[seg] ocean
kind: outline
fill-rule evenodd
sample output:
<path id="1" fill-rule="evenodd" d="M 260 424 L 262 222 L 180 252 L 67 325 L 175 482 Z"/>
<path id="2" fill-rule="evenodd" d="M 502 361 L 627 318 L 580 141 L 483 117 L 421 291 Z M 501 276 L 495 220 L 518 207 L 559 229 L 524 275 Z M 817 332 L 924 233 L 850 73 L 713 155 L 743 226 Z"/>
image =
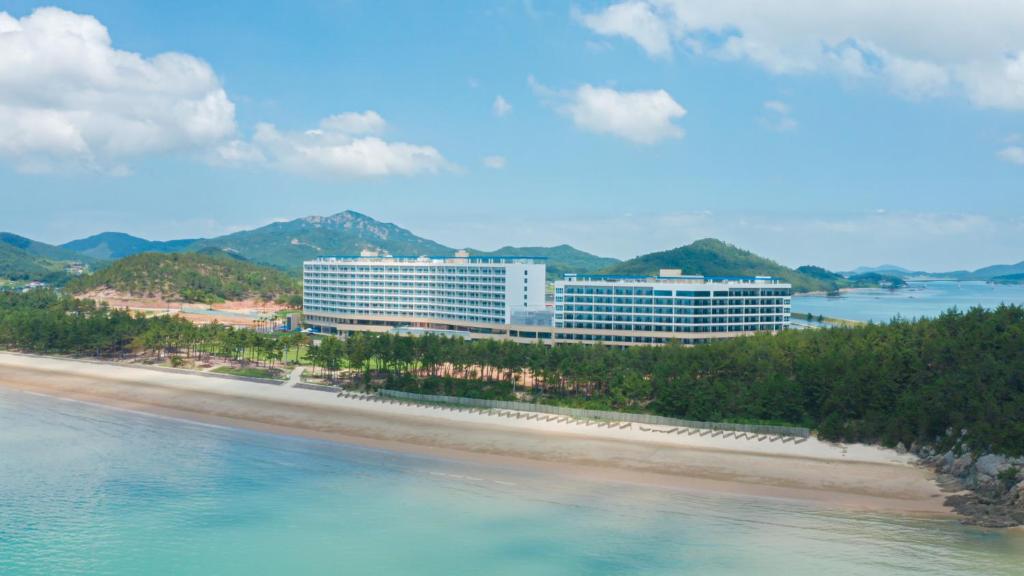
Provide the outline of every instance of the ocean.
<path id="1" fill-rule="evenodd" d="M 601 575 L 621 574 L 866 575 L 1024 574 L 1024 534 L 963 527 L 951 519 L 920 519 L 836 510 L 794 501 L 699 493 L 583 479 L 540 470 L 475 464 L 190 422 L 0 389 L 0 575 L 88 575 L 434 574 Z"/>
<path id="2" fill-rule="evenodd" d="M 894 290 L 882 289 L 865 289 L 846 292 L 838 296 L 808 295 L 797 295 L 792 298 L 792 309 L 794 313 L 808 313 L 830 317 L 864 321 L 886 322 L 897 316 L 907 319 L 936 316 L 953 307 L 964 310 L 974 306 L 993 308 L 1003 303 L 1024 305 L 1024 285 L 1000 285 L 981 282 L 929 281 L 925 282 L 909 282 L 907 288 Z"/>

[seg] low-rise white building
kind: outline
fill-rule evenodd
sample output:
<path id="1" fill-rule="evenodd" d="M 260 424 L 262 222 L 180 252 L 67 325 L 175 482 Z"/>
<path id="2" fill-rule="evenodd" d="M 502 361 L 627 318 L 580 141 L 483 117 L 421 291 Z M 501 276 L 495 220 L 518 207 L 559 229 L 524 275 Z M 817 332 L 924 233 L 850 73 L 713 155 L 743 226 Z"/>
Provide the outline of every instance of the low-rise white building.
<path id="1" fill-rule="evenodd" d="M 554 338 L 556 342 L 600 342 L 608 344 L 658 344 L 676 340 L 686 344 L 703 342 L 712 339 L 765 332 L 778 332 L 789 327 L 791 306 L 791 285 L 772 277 L 721 277 L 683 276 L 679 270 L 662 270 L 658 277 L 567 275 L 564 280 L 555 282 Z"/>

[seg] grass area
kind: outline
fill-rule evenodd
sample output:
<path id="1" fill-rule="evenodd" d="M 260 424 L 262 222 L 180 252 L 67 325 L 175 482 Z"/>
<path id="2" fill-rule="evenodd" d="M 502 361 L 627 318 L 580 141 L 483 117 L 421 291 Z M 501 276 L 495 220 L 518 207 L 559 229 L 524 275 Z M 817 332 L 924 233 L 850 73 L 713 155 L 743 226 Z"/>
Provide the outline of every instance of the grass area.
<path id="1" fill-rule="evenodd" d="M 861 321 L 815 315 L 810 313 L 796 312 L 792 312 L 792 317 L 796 319 L 806 320 L 835 326 L 854 327 L 866 324 L 865 322 Z"/>
<path id="2" fill-rule="evenodd" d="M 281 363 L 296 364 L 296 351 L 294 347 L 288 349 L 287 354 L 284 358 L 275 360 L 280 365 Z M 298 352 L 298 364 L 303 365 L 310 365 L 307 355 L 308 345 L 300 345 Z M 247 350 L 244 356 L 247 360 L 262 362 L 267 362 L 270 360 L 263 354 L 258 351 L 254 354 Z"/>
<path id="3" fill-rule="evenodd" d="M 866 322 L 861 321 L 830 317 L 824 317 L 825 322 L 833 325 L 849 327 L 854 327 L 866 324 Z"/>
<path id="4" fill-rule="evenodd" d="M 245 368 L 237 368 L 226 366 L 215 368 L 212 372 L 216 373 L 247 377 L 274 379 L 282 379 L 278 371 L 269 369 L 249 367 Z"/>

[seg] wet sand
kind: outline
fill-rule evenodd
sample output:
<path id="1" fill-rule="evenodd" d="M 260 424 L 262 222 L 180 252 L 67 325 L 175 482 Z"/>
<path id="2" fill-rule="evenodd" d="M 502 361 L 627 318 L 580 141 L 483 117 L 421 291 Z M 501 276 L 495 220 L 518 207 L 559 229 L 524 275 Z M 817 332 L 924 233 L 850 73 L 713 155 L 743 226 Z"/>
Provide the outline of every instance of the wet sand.
<path id="1" fill-rule="evenodd" d="M 627 430 L 500 417 L 416 406 L 372 403 L 336 397 L 333 393 L 229 379 L 74 360 L 0 353 L 0 387 L 204 422 L 321 439 L 462 460 L 479 461 L 514 467 L 541 467 L 559 474 L 616 482 L 631 482 L 682 489 L 812 501 L 839 508 L 868 510 L 917 515 L 951 514 L 942 504 L 944 497 L 929 470 L 915 465 L 913 457 L 873 446 L 828 444 L 812 438 L 802 444 L 654 433 L 635 426 Z"/>

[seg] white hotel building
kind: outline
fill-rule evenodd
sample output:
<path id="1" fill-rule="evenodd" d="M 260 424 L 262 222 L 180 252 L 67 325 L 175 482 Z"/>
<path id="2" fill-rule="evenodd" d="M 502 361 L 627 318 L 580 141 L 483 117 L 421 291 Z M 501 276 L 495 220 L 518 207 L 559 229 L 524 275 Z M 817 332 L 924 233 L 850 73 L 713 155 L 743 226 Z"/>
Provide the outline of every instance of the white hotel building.
<path id="1" fill-rule="evenodd" d="M 789 326 L 791 285 L 770 277 L 721 278 L 683 275 L 678 270 L 665 270 L 657 277 L 627 277 L 569 275 L 554 284 L 554 307 L 545 305 L 546 266 L 541 258 L 515 257 L 472 257 L 461 251 L 450 257 L 395 257 L 365 251 L 360 257 L 322 257 L 304 263 L 303 307 L 305 324 L 328 334 L 361 331 L 412 333 L 429 331 L 475 338 L 493 338 L 552 344 L 572 342 L 599 343 L 617 346 L 661 344 L 673 341 L 692 345 L 713 339 L 784 330 Z"/>
<path id="2" fill-rule="evenodd" d="M 791 285 L 770 277 L 721 277 L 683 276 L 679 270 L 662 270 L 658 277 L 567 275 L 565 279 L 555 283 L 554 338 L 556 342 L 600 342 L 608 344 L 660 344 L 674 339 L 686 344 L 699 343 L 711 339 L 764 332 L 777 332 L 788 328 L 791 310 Z"/>
<path id="3" fill-rule="evenodd" d="M 327 257 L 305 262 L 303 272 L 303 303 L 305 323 L 326 332 L 369 331 L 385 331 L 400 327 L 461 331 L 501 335 L 514 321 L 545 310 L 545 266 L 541 259 L 521 257 L 472 257 L 461 250 L 451 257 L 398 257 L 365 251 L 358 257 Z"/>

